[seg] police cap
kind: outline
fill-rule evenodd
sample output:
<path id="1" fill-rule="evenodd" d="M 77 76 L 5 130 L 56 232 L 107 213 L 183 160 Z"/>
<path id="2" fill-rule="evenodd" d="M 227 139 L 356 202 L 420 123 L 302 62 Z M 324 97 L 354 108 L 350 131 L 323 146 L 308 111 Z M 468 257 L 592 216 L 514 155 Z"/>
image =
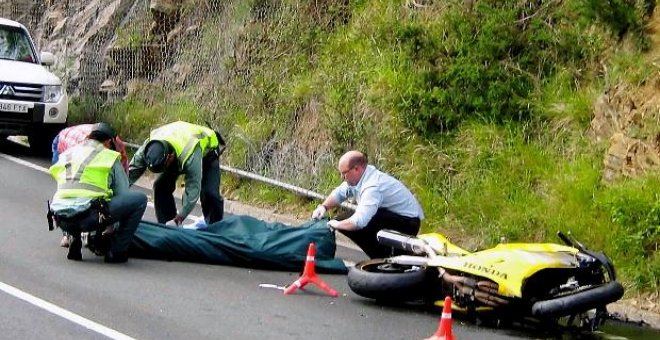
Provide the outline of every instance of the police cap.
<path id="1" fill-rule="evenodd" d="M 150 140 L 147 144 L 144 151 L 146 164 L 149 170 L 154 173 L 162 173 L 165 169 L 167 156 L 170 152 L 169 149 L 169 145 L 167 142 L 160 140 Z"/>
<path id="2" fill-rule="evenodd" d="M 114 139 L 117 135 L 113 128 L 109 124 L 101 122 L 103 123 L 98 123 L 94 125 L 90 133 L 89 138 L 91 138 L 100 141 L 104 141 L 110 139 Z"/>

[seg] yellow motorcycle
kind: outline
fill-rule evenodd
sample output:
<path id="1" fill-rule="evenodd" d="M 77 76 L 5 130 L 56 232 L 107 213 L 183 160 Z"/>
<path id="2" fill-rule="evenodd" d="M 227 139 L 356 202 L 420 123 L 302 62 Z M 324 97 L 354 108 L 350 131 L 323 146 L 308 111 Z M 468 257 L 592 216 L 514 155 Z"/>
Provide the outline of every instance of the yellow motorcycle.
<path id="1" fill-rule="evenodd" d="M 416 237 L 389 230 L 381 230 L 377 236 L 379 243 L 407 254 L 360 262 L 350 269 L 347 278 L 349 287 L 358 295 L 387 303 L 413 301 L 434 302 L 440 305 L 445 296 L 452 296 L 454 309 L 477 319 L 481 316 L 495 317 L 499 321 L 514 321 L 518 319 L 530 319 L 550 324 L 563 323 L 596 330 L 608 316 L 606 305 L 620 299 L 624 292 L 622 285 L 616 281 L 615 269 L 609 258 L 604 253 L 590 251 L 573 237 L 558 232 L 559 237 L 565 245 L 550 243 L 502 243 L 492 248 L 474 252 L 467 251 L 451 243 L 446 237 L 437 233 L 423 234 Z"/>

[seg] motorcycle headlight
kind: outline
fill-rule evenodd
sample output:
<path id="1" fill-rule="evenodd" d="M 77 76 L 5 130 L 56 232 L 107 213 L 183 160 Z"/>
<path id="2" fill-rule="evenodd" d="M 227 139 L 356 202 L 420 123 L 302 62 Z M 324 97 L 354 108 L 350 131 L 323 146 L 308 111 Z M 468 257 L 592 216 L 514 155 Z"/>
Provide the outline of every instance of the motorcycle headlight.
<path id="1" fill-rule="evenodd" d="M 44 103 L 54 103 L 58 102 L 61 98 L 63 94 L 63 89 L 61 85 L 53 85 L 49 86 L 44 86 L 43 99 Z"/>

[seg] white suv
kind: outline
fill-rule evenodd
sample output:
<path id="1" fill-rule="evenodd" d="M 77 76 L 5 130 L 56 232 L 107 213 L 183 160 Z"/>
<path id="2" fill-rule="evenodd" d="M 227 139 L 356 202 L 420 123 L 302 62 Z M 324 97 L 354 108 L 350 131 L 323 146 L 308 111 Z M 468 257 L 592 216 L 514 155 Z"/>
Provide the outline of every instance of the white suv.
<path id="1" fill-rule="evenodd" d="M 53 54 L 46 52 L 38 54 L 33 41 L 26 27 L 16 21 L 0 18 L 0 138 L 4 138 L 10 135 L 27 135 L 31 148 L 35 151 L 44 153 L 50 150 L 50 144 L 54 136 L 66 125 L 68 110 L 68 98 L 60 79 L 41 65 L 49 66 L 54 64 L 55 58 Z"/>

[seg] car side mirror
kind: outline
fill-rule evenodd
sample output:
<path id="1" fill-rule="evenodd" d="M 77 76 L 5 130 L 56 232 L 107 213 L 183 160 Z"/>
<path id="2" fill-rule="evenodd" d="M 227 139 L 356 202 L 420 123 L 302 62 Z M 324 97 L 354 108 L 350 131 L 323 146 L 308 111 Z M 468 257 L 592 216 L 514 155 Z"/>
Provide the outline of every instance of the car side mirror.
<path id="1" fill-rule="evenodd" d="M 48 52 L 41 52 L 40 56 L 41 62 L 42 65 L 49 66 L 53 65 L 55 62 L 55 57 L 52 53 Z"/>

